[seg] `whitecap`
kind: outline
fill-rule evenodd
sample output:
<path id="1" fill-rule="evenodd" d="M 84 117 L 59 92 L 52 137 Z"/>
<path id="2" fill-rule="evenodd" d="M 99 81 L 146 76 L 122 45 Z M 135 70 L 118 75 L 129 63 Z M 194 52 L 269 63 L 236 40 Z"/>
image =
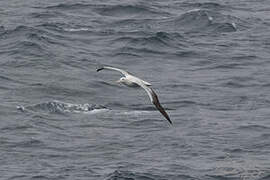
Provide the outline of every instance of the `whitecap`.
<path id="1" fill-rule="evenodd" d="M 79 29 L 71 28 L 66 28 L 63 30 L 71 32 L 85 31 L 89 31 L 89 28 L 77 28 Z"/>
<path id="2" fill-rule="evenodd" d="M 187 13 L 193 12 L 197 12 L 201 10 L 202 9 L 195 8 L 197 9 L 192 9 L 187 11 Z"/>
<path id="3" fill-rule="evenodd" d="M 102 110 L 108 110 L 107 108 L 101 105 L 91 104 L 85 103 L 87 104 L 76 104 L 63 102 L 55 100 L 47 102 L 45 102 L 27 106 L 26 107 L 22 106 L 17 106 L 17 109 L 23 112 L 27 111 L 42 112 L 59 113 L 83 113 L 94 112 L 98 112 Z"/>

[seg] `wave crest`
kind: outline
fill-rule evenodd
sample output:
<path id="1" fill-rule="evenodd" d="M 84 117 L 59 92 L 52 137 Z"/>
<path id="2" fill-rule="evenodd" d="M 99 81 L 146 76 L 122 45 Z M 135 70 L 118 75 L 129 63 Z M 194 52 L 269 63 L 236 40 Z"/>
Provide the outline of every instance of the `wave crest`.
<path id="1" fill-rule="evenodd" d="M 83 113 L 87 112 L 91 112 L 97 110 L 107 110 L 107 108 L 105 106 L 93 104 L 77 104 L 67 103 L 55 100 L 53 101 L 51 101 L 37 104 L 24 107 L 22 106 L 18 106 L 17 109 L 22 111 L 24 112 L 28 110 L 38 112 L 43 111 L 51 113 L 68 113 L 72 112 L 79 113 L 83 112 Z"/>

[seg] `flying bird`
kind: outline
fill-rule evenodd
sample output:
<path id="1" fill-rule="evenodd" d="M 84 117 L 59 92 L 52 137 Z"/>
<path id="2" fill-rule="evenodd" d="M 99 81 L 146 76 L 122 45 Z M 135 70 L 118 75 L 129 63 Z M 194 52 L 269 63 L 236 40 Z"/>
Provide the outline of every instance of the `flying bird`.
<path id="1" fill-rule="evenodd" d="M 131 87 L 140 87 L 144 89 L 147 93 L 151 101 L 164 117 L 168 120 L 171 125 L 172 123 L 172 121 L 171 121 L 169 116 L 161 105 L 160 103 L 157 95 L 151 87 L 150 88 L 151 84 L 139 78 L 124 70 L 117 68 L 109 66 L 104 66 L 97 68 L 97 72 L 104 69 L 117 71 L 123 74 L 124 76 L 125 77 L 121 77 L 117 82 L 125 85 Z"/>

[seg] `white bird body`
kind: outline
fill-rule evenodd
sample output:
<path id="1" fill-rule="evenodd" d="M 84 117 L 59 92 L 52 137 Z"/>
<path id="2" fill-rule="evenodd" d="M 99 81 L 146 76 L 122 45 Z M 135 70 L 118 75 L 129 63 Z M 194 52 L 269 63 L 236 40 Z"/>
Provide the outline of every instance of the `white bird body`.
<path id="1" fill-rule="evenodd" d="M 125 77 L 120 78 L 117 82 L 122 83 L 127 86 L 132 87 L 140 87 L 139 83 L 141 82 L 145 85 L 147 86 L 151 86 L 151 84 L 136 77 L 132 75 L 128 75 Z"/>
<path id="2" fill-rule="evenodd" d="M 151 84 L 137 77 L 132 75 L 128 72 L 114 67 L 106 66 L 104 66 L 96 70 L 99 71 L 105 69 L 118 71 L 122 73 L 125 77 L 121 77 L 117 82 L 125 85 L 131 87 L 142 87 L 147 93 L 151 101 L 162 114 L 169 122 L 171 125 L 172 123 L 168 115 L 164 109 L 160 104 L 157 96 L 153 89 L 149 86 L 151 86 Z"/>

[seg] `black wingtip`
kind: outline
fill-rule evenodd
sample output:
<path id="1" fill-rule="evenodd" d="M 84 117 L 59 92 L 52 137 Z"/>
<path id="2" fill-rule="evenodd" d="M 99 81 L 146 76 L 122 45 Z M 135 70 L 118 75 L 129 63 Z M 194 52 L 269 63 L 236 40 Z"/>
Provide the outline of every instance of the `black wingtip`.
<path id="1" fill-rule="evenodd" d="M 171 122 L 170 118 L 166 118 L 171 125 L 173 125 L 172 120 Z"/>
<path id="2" fill-rule="evenodd" d="M 96 71 L 99 72 L 99 71 L 105 69 L 103 67 L 101 68 L 97 68 Z"/>

